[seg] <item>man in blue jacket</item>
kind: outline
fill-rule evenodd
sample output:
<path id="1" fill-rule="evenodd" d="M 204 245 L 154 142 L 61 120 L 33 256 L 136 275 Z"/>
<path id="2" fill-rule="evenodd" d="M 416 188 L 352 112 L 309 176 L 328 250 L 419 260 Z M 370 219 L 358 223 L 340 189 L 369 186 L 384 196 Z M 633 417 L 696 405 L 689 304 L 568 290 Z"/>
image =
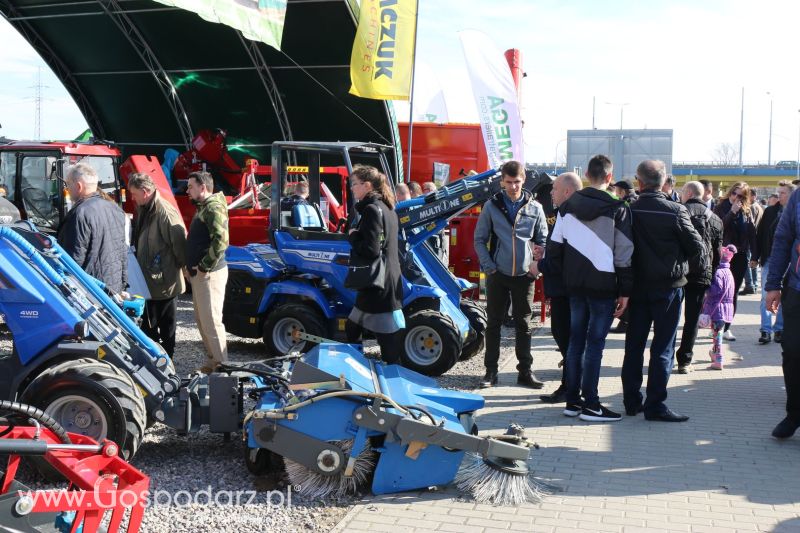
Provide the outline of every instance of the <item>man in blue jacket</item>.
<path id="1" fill-rule="evenodd" d="M 774 237 L 768 264 L 766 307 L 773 313 L 777 312 L 778 306 L 782 306 L 784 323 L 782 343 L 783 371 L 787 397 L 786 408 L 786 417 L 773 429 L 772 436 L 781 439 L 791 437 L 800 426 L 800 207 L 800 188 L 792 194 L 780 218 Z"/>
<path id="2" fill-rule="evenodd" d="M 480 386 L 488 388 L 497 384 L 500 337 L 500 329 L 510 298 L 516 330 L 515 343 L 518 375 L 517 384 L 537 389 L 542 388 L 544 383 L 537 380 L 532 371 L 532 357 L 530 352 L 532 303 L 535 277 L 532 271 L 534 245 L 545 246 L 547 234 L 545 215 L 541 205 L 533 199 L 532 194 L 522 188 L 525 179 L 524 166 L 516 161 L 507 161 L 501 168 L 501 179 L 504 190 L 496 194 L 483 206 L 474 234 L 474 245 L 482 271 L 486 274 L 487 308 L 488 321 L 485 336 L 485 358 L 486 374 Z"/>
<path id="3" fill-rule="evenodd" d="M 95 169 L 86 163 L 79 163 L 68 168 L 65 173 L 65 182 L 73 204 L 72 208 L 67 214 L 59 230 L 58 241 L 64 249 L 86 273 L 102 281 L 111 290 L 118 293 L 124 291 L 127 286 L 127 249 L 126 216 L 120 207 L 102 196 L 98 188 L 99 178 Z"/>

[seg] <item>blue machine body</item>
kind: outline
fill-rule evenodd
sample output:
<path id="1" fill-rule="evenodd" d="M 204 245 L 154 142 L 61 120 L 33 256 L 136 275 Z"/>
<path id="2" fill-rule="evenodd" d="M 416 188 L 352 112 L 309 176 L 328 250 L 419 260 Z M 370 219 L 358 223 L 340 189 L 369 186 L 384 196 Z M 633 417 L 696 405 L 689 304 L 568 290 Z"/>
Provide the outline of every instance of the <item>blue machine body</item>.
<path id="1" fill-rule="evenodd" d="M 358 345 L 323 343 L 302 356 L 303 362 L 345 382 L 351 390 L 371 393 L 380 392 L 402 406 L 414 406 L 423 408 L 448 430 L 460 433 L 469 433 L 465 420 L 484 405 L 484 398 L 478 395 L 439 388 L 435 380 L 397 365 L 387 365 L 368 361 Z M 366 438 L 387 436 L 375 450 L 380 453 L 372 484 L 372 493 L 381 494 L 411 490 L 452 482 L 466 452 L 459 450 L 447 450 L 439 446 L 427 446 L 415 458 L 407 457 L 408 446 L 378 431 L 366 429 Z M 322 441 L 357 440 L 360 428 L 354 420 L 355 410 L 371 403 L 371 399 L 347 396 L 328 399 L 299 408 L 296 419 L 279 419 L 277 424 Z M 273 392 L 264 392 L 260 397 L 253 411 L 281 409 L 286 401 Z M 257 449 L 260 445 L 250 420 L 247 427 L 248 447 Z M 387 413 L 398 413 L 394 408 L 386 408 Z M 373 379 L 373 368 L 377 380 Z"/>
<path id="2" fill-rule="evenodd" d="M 299 239 L 292 232 L 278 231 L 273 233 L 276 246 L 253 244 L 241 247 L 229 247 L 225 254 L 229 270 L 244 272 L 266 284 L 257 306 L 257 314 L 263 316 L 274 306 L 296 296 L 314 302 L 326 319 L 347 318 L 355 303 L 356 292 L 344 286 L 351 247 L 347 239 Z M 462 339 L 467 337 L 470 327 L 469 320 L 461 311 L 459 305 L 461 292 L 472 285 L 465 280 L 458 280 L 426 246 L 417 246 L 411 256 L 418 270 L 423 273 L 426 284 L 414 284 L 403 278 L 403 307 L 409 306 L 415 301 L 422 298 L 428 299 L 426 305 L 450 317 L 454 322 Z M 314 280 L 324 280 L 326 286 L 322 289 Z M 330 331 L 331 336 L 335 336 L 336 331 Z"/>

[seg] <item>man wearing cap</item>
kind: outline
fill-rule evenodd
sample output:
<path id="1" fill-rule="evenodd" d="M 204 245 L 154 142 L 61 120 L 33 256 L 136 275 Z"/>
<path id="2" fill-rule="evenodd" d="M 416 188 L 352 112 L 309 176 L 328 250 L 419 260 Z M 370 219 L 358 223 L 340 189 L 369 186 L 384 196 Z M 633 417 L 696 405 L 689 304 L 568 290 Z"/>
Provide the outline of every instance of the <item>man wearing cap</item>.
<path id="1" fill-rule="evenodd" d="M 626 180 L 620 180 L 613 184 L 615 194 L 618 198 L 623 200 L 629 204 L 637 199 L 638 197 L 631 184 L 631 183 Z"/>

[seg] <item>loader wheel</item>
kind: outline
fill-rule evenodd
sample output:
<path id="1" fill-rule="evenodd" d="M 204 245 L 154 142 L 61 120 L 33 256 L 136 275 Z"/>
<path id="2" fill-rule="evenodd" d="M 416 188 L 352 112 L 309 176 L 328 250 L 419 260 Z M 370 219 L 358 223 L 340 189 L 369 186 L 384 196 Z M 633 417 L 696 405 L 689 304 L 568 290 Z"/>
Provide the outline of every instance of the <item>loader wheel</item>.
<path id="1" fill-rule="evenodd" d="M 146 421 L 146 411 L 143 396 L 129 375 L 109 363 L 91 359 L 78 359 L 64 362 L 46 370 L 34 379 L 21 395 L 21 401 L 38 407 L 53 418 L 69 432 L 86 435 L 98 441 L 106 438 L 117 443 L 120 449 L 120 456 L 127 460 L 135 455 L 143 437 Z"/>
<path id="2" fill-rule="evenodd" d="M 297 332 L 301 332 L 322 337 L 326 336 L 327 330 L 324 319 L 315 308 L 307 304 L 287 303 L 279 306 L 270 312 L 263 329 L 263 340 L 266 346 L 268 354 L 273 357 L 283 356 L 292 351 L 307 352 L 317 344 L 298 339 L 295 336 Z"/>
<path id="3" fill-rule="evenodd" d="M 479 353 L 484 349 L 485 341 L 485 332 L 487 324 L 486 310 L 471 300 L 462 300 L 460 304 L 460 308 L 462 312 L 469 320 L 471 330 L 471 337 L 464 343 L 459 360 L 466 360 L 470 359 Z"/>
<path id="4" fill-rule="evenodd" d="M 461 352 L 462 344 L 457 328 L 451 318 L 437 311 L 431 310 L 420 310 L 406 318 L 406 327 L 401 356 L 403 366 L 420 373 L 430 376 L 439 376 L 451 368 L 456 363 Z"/>

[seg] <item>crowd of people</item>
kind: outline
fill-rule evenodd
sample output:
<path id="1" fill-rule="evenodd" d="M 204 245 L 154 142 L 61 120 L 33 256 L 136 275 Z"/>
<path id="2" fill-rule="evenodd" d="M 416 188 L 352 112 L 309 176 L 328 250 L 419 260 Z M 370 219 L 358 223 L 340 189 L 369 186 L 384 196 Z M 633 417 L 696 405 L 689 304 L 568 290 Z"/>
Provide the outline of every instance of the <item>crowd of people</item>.
<path id="1" fill-rule="evenodd" d="M 175 349 L 177 297 L 185 291 L 185 279 L 191 284 L 195 317 L 207 356 L 207 362 L 197 370 L 209 374 L 228 360 L 225 327 L 222 323 L 222 312 L 228 273 L 224 255 L 229 243 L 227 202 L 221 192 L 214 193 L 213 177 L 208 172 L 195 172 L 189 175 L 187 193 L 197 209 L 187 233 L 182 217 L 175 207 L 161 196 L 151 176 L 136 172 L 129 177 L 128 190 L 136 206 L 136 215 L 129 240 L 125 212 L 98 189 L 98 176 L 94 168 L 87 164 L 79 163 L 68 168 L 65 174 L 65 180 L 72 206 L 60 227 L 58 239 L 63 248 L 87 273 L 104 282 L 109 289 L 117 293 L 124 293 L 128 285 L 128 245 L 132 244 L 149 293 L 142 321 L 142 330 L 162 346 L 172 358 Z"/>
<path id="2" fill-rule="evenodd" d="M 666 406 L 668 382 L 677 358 L 677 373 L 690 372 L 699 327 L 712 329 L 711 369 L 722 370 L 726 362 L 722 343 L 737 340 L 732 331 L 739 295 L 747 292 L 747 276 L 755 287 L 760 266 L 762 287 L 760 343 L 782 342 L 788 416 L 772 432 L 776 438 L 790 437 L 800 425 L 800 194 L 793 183 L 780 182 L 776 201 L 763 210 L 749 184 L 737 181 L 717 203 L 710 182 L 689 181 L 678 192 L 662 161 L 648 160 L 639 163 L 634 183 L 614 180 L 611 159 L 599 154 L 589 161 L 584 179 L 571 171 L 557 176 L 551 189 L 556 216 L 548 220 L 540 203 L 524 188 L 525 166 L 512 160 L 501 167 L 501 190 L 483 205 L 474 234 L 475 250 L 486 278 L 487 317 L 483 388 L 497 385 L 501 327 L 510 303 L 513 320 L 519 385 L 540 390 L 545 384 L 534 375 L 531 351 L 531 321 L 534 283 L 542 274 L 551 309 L 552 333 L 563 359 L 562 382 L 555 391 L 540 398 L 547 403 L 564 403 L 564 415 L 588 421 L 617 421 L 623 417 L 601 403 L 598 386 L 605 343 L 615 317 L 621 320 L 616 329 L 625 333 L 622 387 L 625 414 L 654 421 L 681 422 L 689 419 Z M 171 357 L 175 349 L 177 298 L 190 283 L 196 321 L 207 353 L 207 362 L 199 370 L 208 374 L 227 361 L 226 335 L 221 316 L 228 273 L 224 253 L 228 245 L 227 205 L 209 173 L 196 171 L 189 176 L 187 192 L 197 209 L 187 231 L 176 208 L 161 196 L 149 175 L 133 174 L 127 187 L 137 208 L 130 239 L 149 291 L 142 327 L 146 334 L 161 343 Z M 348 181 L 356 204 L 347 231 L 354 253 L 368 258 L 386 257 L 384 286 L 360 290 L 346 326 L 347 337 L 355 342 L 365 329 L 375 334 L 385 362 L 397 362 L 397 335 L 405 327 L 398 243 L 398 222 L 394 203 L 436 191 L 435 184 L 401 184 L 394 188 L 376 168 L 356 165 Z M 118 293 L 128 285 L 126 214 L 98 190 L 98 176 L 90 165 L 78 164 L 67 169 L 65 180 L 73 205 L 61 227 L 58 241 L 83 269 Z M 308 184 L 298 184 L 290 200 L 298 204 L 307 201 Z M 651 332 L 646 389 L 642 393 L 644 353 Z M 682 338 L 676 350 L 677 332 L 682 312 L 684 316 Z"/>
<path id="3" fill-rule="evenodd" d="M 509 300 L 513 302 L 518 383 L 535 389 L 544 386 L 533 374 L 530 347 L 530 285 L 542 274 L 545 293 L 550 302 L 552 335 L 563 358 L 562 382 L 554 392 L 541 396 L 543 402 L 565 404 L 563 414 L 589 421 L 617 421 L 623 417 L 602 404 L 597 391 L 606 339 L 610 331 L 626 333 L 621 381 L 625 414 L 632 417 L 642 412 L 646 420 L 672 422 L 689 420 L 666 405 L 670 374 L 690 372 L 699 328 L 709 328 L 713 340 L 709 356 L 711 369 L 722 370 L 726 363 L 723 343 L 736 341 L 732 328 L 740 294 L 753 294 L 761 267 L 762 312 L 759 343 L 781 342 L 787 394 L 787 416 L 772 432 L 778 438 L 790 437 L 800 425 L 800 344 L 796 336 L 800 310 L 797 305 L 800 285 L 800 220 L 797 207 L 796 183 L 779 182 L 775 202 L 763 209 L 755 192 L 744 182 L 734 183 L 720 201 L 714 199 L 713 184 L 707 181 L 689 181 L 678 190 L 663 161 L 645 160 L 638 166 L 634 184 L 623 179 L 614 183 L 612 161 L 600 154 L 589 161 L 585 174 L 587 188 L 576 173 L 559 174 L 551 189 L 556 215 L 547 229 L 541 206 L 517 186 L 522 180 L 519 162 L 507 162 L 501 169 L 503 190 L 485 204 L 475 232 L 475 249 L 486 278 L 488 319 L 483 387 L 496 386 L 500 323 Z M 651 331 L 646 388 L 642 391 L 645 348 Z M 679 344 L 676 337 L 683 313 L 683 330 Z M 614 317 L 621 319 L 615 330 L 611 328 Z M 792 329 L 786 315 L 795 322 Z"/>

